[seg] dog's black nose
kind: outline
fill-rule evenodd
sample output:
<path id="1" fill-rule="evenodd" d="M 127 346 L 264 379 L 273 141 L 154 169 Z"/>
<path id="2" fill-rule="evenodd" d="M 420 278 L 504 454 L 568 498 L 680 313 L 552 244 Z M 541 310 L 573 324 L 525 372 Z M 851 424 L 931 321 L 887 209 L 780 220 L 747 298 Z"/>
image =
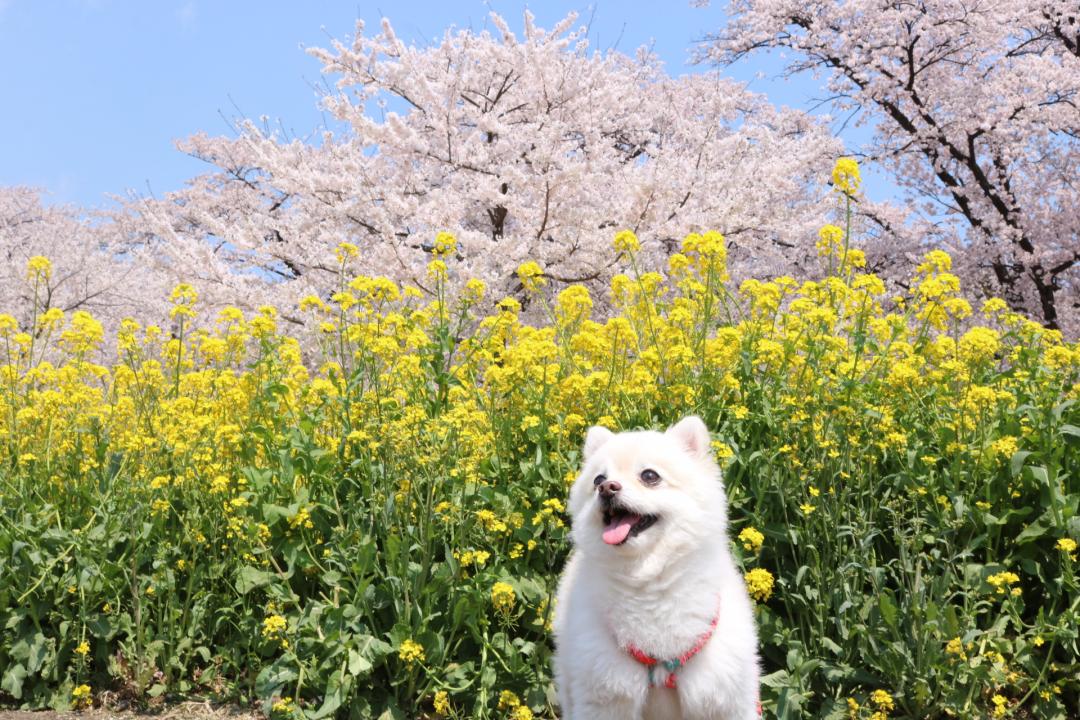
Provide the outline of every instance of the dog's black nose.
<path id="1" fill-rule="evenodd" d="M 621 489 L 621 485 L 618 481 L 612 480 L 606 480 L 598 485 L 598 490 L 602 498 L 609 499 L 615 496 Z"/>

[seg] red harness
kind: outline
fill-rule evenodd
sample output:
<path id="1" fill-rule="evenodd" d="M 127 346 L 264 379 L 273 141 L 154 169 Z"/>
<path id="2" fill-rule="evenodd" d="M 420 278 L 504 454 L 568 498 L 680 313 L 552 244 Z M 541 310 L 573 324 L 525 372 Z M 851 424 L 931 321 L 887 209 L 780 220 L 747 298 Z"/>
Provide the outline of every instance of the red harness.
<path id="1" fill-rule="evenodd" d="M 674 659 L 664 660 L 658 659 L 646 653 L 632 643 L 627 644 L 625 649 L 632 658 L 646 667 L 648 674 L 649 688 L 657 687 L 654 675 L 655 668 L 659 665 L 665 668 L 669 672 L 662 686 L 668 689 L 677 689 L 676 671 L 684 667 L 686 663 L 702 650 L 711 638 L 717 626 L 720 615 L 719 607 L 708 629 L 700 635 L 692 647 Z M 757 715 L 762 716 L 762 708 L 760 700 L 757 704 Z"/>
<path id="2" fill-rule="evenodd" d="M 675 672 L 681 668 L 692 658 L 701 651 L 711 638 L 717 626 L 719 619 L 719 608 L 707 631 L 701 634 L 691 648 L 674 659 L 663 660 L 652 657 L 631 643 L 627 645 L 626 650 L 635 660 L 647 667 L 649 686 L 656 687 L 654 672 L 657 665 L 662 666 L 669 672 L 663 686 L 669 689 L 677 688 Z"/>

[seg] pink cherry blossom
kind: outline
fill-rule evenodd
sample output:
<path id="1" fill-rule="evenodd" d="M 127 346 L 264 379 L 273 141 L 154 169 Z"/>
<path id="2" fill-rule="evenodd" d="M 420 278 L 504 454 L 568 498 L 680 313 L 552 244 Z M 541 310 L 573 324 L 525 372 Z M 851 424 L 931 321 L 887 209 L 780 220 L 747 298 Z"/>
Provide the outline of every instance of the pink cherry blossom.
<path id="1" fill-rule="evenodd" d="M 789 72 L 811 71 L 825 74 L 838 106 L 849 111 L 860 107 L 877 132 L 866 154 L 890 170 L 916 203 L 928 203 L 927 218 L 965 230 L 957 269 L 977 290 L 1002 294 L 1012 305 L 1074 335 L 1080 328 L 1080 8 L 1074 0 L 922 0 L 915 2 L 884 2 L 880 0 L 731 0 L 726 5 L 729 23 L 706 41 L 701 55 L 726 65 L 760 49 L 783 48 Z"/>

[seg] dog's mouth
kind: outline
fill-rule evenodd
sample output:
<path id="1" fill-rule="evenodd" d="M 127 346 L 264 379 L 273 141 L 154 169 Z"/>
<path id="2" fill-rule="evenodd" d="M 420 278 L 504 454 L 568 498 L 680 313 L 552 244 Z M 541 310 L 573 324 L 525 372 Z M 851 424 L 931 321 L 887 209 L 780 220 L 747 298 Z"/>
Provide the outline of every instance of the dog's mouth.
<path id="1" fill-rule="evenodd" d="M 603 521 L 605 526 L 602 535 L 603 541 L 610 545 L 623 545 L 629 538 L 639 534 L 654 524 L 659 518 L 655 515 L 641 515 L 616 507 L 603 508 Z"/>

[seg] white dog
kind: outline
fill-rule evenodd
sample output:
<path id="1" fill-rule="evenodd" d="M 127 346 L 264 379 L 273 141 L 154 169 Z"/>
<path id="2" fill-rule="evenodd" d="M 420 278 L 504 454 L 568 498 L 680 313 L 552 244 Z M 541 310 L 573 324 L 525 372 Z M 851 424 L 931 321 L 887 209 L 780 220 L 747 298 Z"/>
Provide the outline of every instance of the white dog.
<path id="1" fill-rule="evenodd" d="M 600 426 L 589 429 L 584 446 L 584 466 L 569 495 L 574 550 L 561 579 L 554 618 L 556 644 L 555 677 L 564 720 L 755 720 L 759 717 L 757 641 L 751 601 L 730 554 L 724 493 L 720 472 L 712 458 L 708 431 L 701 418 L 689 416 L 663 433 L 650 431 L 615 434 Z"/>

